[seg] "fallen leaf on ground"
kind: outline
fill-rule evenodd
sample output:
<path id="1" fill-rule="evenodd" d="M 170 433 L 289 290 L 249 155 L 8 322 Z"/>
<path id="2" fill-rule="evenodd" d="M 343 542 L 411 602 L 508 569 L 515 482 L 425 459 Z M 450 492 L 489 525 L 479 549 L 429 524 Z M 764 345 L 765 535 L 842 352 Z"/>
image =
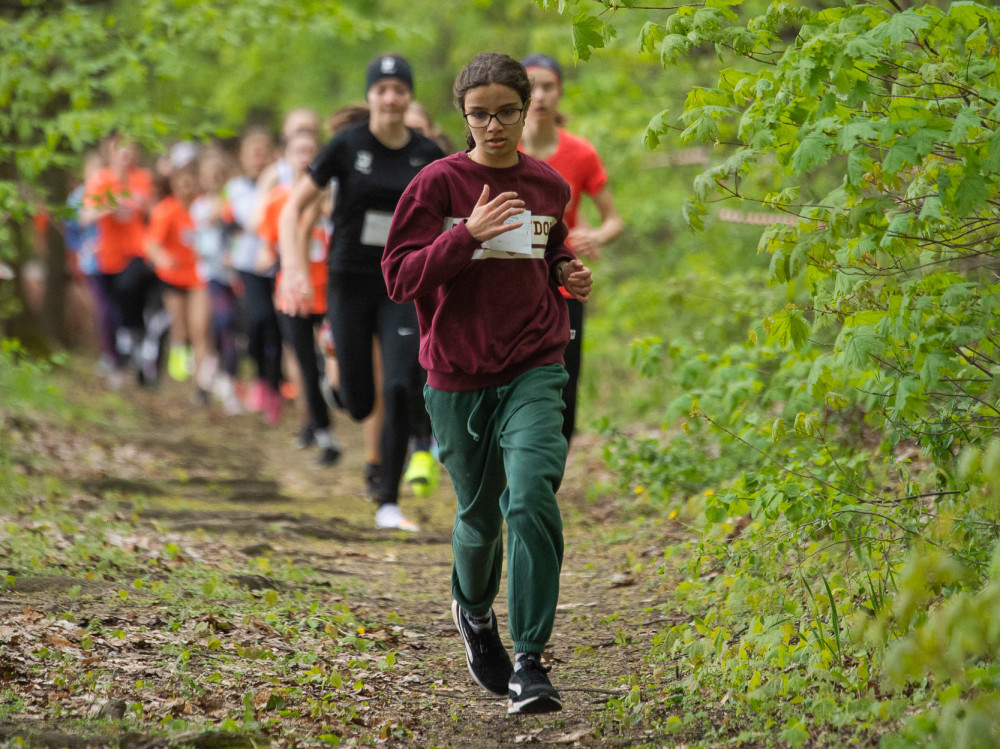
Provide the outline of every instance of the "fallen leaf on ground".
<path id="1" fill-rule="evenodd" d="M 43 636 L 42 641 L 45 643 L 61 648 L 70 648 L 75 647 L 74 644 L 64 637 L 48 633 Z"/>
<path id="2" fill-rule="evenodd" d="M 576 742 L 587 736 L 592 734 L 592 729 L 579 729 L 574 731 L 569 732 L 550 737 L 546 737 L 546 742 L 552 744 L 571 744 Z"/>

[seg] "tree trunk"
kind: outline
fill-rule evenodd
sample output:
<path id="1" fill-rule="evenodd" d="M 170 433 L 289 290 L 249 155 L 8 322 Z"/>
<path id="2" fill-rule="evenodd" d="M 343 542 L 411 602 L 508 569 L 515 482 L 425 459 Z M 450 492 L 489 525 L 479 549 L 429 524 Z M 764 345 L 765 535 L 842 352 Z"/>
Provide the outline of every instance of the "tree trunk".
<path id="1" fill-rule="evenodd" d="M 42 327 L 30 312 L 24 291 L 23 280 L 23 266 L 26 258 L 30 256 L 25 235 L 25 228 L 23 224 L 11 222 L 10 230 L 16 256 L 13 264 L 14 280 L 0 284 L 0 311 L 12 305 L 14 311 L 8 316 L 0 315 L 0 333 L 4 337 L 17 338 L 32 356 L 47 356 L 52 353 L 49 341 Z"/>
<path id="2" fill-rule="evenodd" d="M 60 219 L 53 217 L 49 220 L 46 240 L 47 250 L 44 258 L 45 272 L 44 288 L 45 292 L 41 315 L 41 325 L 48 335 L 63 345 L 67 345 L 66 328 L 66 297 L 68 282 L 68 271 L 66 259 L 66 249 Z M 49 169 L 42 176 L 42 184 L 47 194 L 48 205 L 56 206 L 65 205 L 68 196 L 67 187 L 67 176 L 62 169 Z"/>

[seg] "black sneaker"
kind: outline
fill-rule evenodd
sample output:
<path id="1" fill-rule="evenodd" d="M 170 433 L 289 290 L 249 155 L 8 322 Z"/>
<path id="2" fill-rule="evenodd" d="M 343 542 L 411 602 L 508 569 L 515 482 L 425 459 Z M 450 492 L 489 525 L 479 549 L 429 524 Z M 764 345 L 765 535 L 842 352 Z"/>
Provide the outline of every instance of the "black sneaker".
<path id="1" fill-rule="evenodd" d="M 137 382 L 140 387 L 149 389 L 154 391 L 158 389 L 158 372 L 154 362 L 151 366 L 145 364 L 136 370 Z"/>
<path id="2" fill-rule="evenodd" d="M 381 482 L 380 465 L 375 463 L 367 462 L 364 468 L 364 477 L 366 489 L 366 496 L 371 501 L 377 501 L 380 492 Z"/>
<path id="3" fill-rule="evenodd" d="M 314 430 L 311 424 L 306 424 L 296 438 L 295 443 L 296 449 L 305 450 L 317 444 Z"/>
<path id="4" fill-rule="evenodd" d="M 518 670 L 513 671 L 509 681 L 509 689 L 508 714 L 536 714 L 560 711 L 563 707 L 557 691 L 551 684 L 547 675 L 549 669 L 542 666 L 537 655 L 527 654 L 521 658 Z"/>
<path id="5" fill-rule="evenodd" d="M 333 466 L 340 460 L 341 452 L 339 448 L 335 445 L 331 445 L 320 450 L 315 462 L 317 466 Z"/>
<path id="6" fill-rule="evenodd" d="M 476 631 L 467 620 L 457 601 L 453 601 L 452 608 L 453 619 L 464 643 L 466 652 L 468 669 L 476 683 L 494 694 L 503 695 L 508 693 L 508 683 L 511 679 L 513 670 L 510 657 L 499 636 L 495 614 L 491 610 L 492 624 L 490 630 Z"/>

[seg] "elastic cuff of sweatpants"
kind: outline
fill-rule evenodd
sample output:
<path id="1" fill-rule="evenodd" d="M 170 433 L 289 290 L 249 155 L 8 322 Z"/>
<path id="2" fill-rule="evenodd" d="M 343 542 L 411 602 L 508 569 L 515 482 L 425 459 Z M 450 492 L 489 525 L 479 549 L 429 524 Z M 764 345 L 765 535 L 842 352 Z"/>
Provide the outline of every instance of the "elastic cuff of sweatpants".
<path id="1" fill-rule="evenodd" d="M 459 604 L 459 608 L 469 617 L 476 619 L 482 619 L 492 614 L 494 617 L 496 616 L 492 606 L 483 611 L 479 613 L 476 613 L 465 608 Z"/>
<path id="2" fill-rule="evenodd" d="M 545 652 L 545 643 L 534 642 L 530 641 L 514 641 L 513 648 L 515 653 L 532 653 L 540 655 Z"/>

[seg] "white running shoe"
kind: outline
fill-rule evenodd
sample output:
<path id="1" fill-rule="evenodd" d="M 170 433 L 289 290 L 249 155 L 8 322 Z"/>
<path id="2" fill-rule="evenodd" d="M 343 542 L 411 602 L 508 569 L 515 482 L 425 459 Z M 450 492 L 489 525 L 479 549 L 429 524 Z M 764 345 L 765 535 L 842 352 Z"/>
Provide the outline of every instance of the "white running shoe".
<path id="1" fill-rule="evenodd" d="M 419 531 L 419 526 L 405 517 L 397 504 L 384 504 L 378 508 L 375 518 L 375 525 L 377 529 L 394 529 L 412 532 Z"/>
<path id="2" fill-rule="evenodd" d="M 224 412 L 228 415 L 235 415 L 243 412 L 242 404 L 238 398 L 233 380 L 231 376 L 223 372 L 216 375 L 212 388 L 214 394 L 218 397 L 222 404 Z"/>

